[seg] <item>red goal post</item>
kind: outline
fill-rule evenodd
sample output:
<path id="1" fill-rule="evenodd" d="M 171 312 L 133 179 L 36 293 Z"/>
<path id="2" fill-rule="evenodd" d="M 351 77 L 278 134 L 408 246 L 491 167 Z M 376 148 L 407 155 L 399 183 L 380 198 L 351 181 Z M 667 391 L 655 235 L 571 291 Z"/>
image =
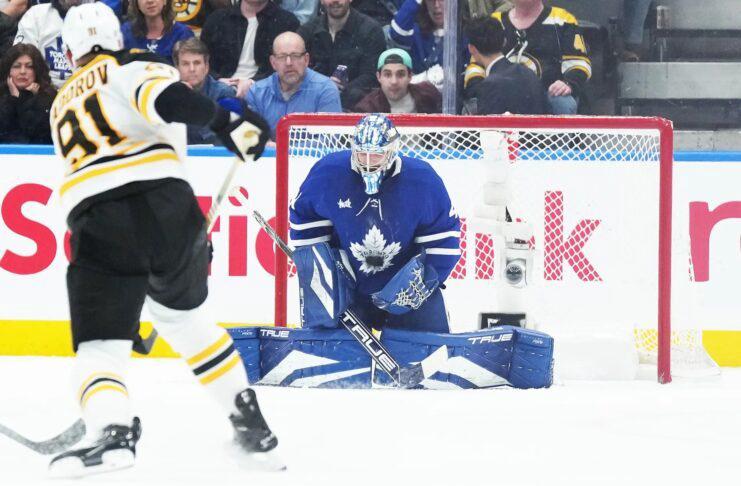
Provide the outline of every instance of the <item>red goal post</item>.
<path id="1" fill-rule="evenodd" d="M 460 207 L 451 186 L 461 185 L 460 195 L 466 198 L 474 191 L 488 160 L 506 158 L 517 175 L 522 167 L 522 180 L 515 179 L 513 190 L 522 194 L 523 212 L 512 216 L 534 221 L 538 277 L 549 285 L 541 301 L 554 301 L 543 309 L 546 321 L 570 305 L 574 294 L 585 293 L 577 305 L 587 313 L 589 305 L 604 305 L 608 314 L 622 292 L 636 292 L 636 296 L 627 296 L 623 307 L 632 305 L 629 300 L 646 301 L 644 308 L 653 307 L 651 317 L 642 316 L 639 320 L 650 320 L 658 341 L 657 371 L 659 383 L 671 382 L 671 310 L 673 129 L 670 121 L 659 118 L 625 117 L 488 116 L 412 115 L 390 115 L 402 135 L 401 152 L 429 161 L 441 175 L 463 220 L 470 215 L 470 205 Z M 353 127 L 362 114 L 290 114 L 280 121 L 276 130 L 276 209 L 275 228 L 280 236 L 287 239 L 289 198 L 294 196 L 310 165 L 328 153 L 348 148 Z M 450 294 L 465 296 L 464 301 L 477 295 L 487 301 L 487 286 L 496 278 L 490 239 L 472 230 L 468 238 L 461 236 L 462 260 L 449 279 Z M 287 323 L 289 267 L 284 254 L 275 252 L 275 324 L 281 326 Z M 605 278 L 585 257 L 591 248 L 588 241 L 601 222 L 611 240 L 604 239 L 606 260 L 614 254 Z M 567 221 L 564 197 L 585 192 L 592 199 L 576 209 L 575 225 Z M 620 254 L 627 238 L 643 239 L 644 230 L 646 249 L 631 248 Z M 646 280 L 631 286 L 630 277 L 637 270 L 647 273 Z M 562 175 L 568 175 L 563 184 L 573 189 L 562 191 L 556 179 Z M 626 275 L 620 275 L 622 267 L 629 267 L 635 254 L 637 269 L 625 269 Z M 589 211 L 610 213 L 603 221 Z M 637 319 L 632 314 L 615 319 L 626 322 Z M 617 281 L 615 290 L 604 290 Z M 630 231 L 640 233 L 629 235 L 620 233 Z M 625 209 L 614 209 L 624 203 Z"/>

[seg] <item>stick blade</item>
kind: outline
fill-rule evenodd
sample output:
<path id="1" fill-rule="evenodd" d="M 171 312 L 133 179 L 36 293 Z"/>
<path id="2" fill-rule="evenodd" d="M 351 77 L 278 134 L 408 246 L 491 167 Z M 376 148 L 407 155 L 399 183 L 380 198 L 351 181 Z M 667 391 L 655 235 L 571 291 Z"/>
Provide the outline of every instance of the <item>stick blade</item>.
<path id="1" fill-rule="evenodd" d="M 60 434 L 48 440 L 39 442 L 33 441 L 10 429 L 4 426 L 0 425 L 0 434 L 4 435 L 24 446 L 40 454 L 47 455 L 63 452 L 79 442 L 84 436 L 86 432 L 86 428 L 83 420 L 79 419 Z"/>

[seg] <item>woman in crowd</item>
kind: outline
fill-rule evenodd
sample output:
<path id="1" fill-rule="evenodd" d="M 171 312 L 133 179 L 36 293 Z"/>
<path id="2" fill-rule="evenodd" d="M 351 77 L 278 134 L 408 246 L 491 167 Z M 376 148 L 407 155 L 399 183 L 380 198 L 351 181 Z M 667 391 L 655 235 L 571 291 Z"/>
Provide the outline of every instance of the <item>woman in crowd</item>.
<path id="1" fill-rule="evenodd" d="M 168 63 L 172 64 L 172 53 L 174 45 L 178 41 L 193 37 L 193 33 L 187 26 L 175 21 L 176 13 L 173 9 L 173 0 L 130 0 L 128 14 L 128 21 L 121 26 L 124 39 L 124 45 L 126 49 L 135 48 L 143 49 L 162 56 Z"/>
<path id="2" fill-rule="evenodd" d="M 401 6 L 391 23 L 390 36 L 393 41 L 410 52 L 415 75 L 412 79 L 412 83 L 428 81 L 435 85 L 438 89 L 442 91 L 443 79 L 443 44 L 445 32 L 445 24 L 444 20 L 445 4 L 444 0 L 404 0 Z M 458 35 L 458 54 L 459 71 L 462 72 L 466 61 L 469 57 L 464 36 Z M 463 24 L 468 17 L 468 4 L 464 2 L 459 2 L 459 16 Z"/>
<path id="3" fill-rule="evenodd" d="M 51 81 L 48 68 L 41 54 L 35 46 L 28 44 L 18 44 L 9 48 L 0 61 L 0 79 L 4 80 L 0 86 L 0 143 L 18 143 L 51 144 L 49 112 L 56 93 Z"/>

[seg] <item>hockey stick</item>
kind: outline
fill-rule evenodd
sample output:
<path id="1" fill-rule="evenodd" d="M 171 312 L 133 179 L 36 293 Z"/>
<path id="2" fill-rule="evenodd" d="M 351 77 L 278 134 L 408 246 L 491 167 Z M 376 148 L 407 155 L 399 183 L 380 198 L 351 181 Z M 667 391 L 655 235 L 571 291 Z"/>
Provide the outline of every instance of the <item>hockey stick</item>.
<path id="1" fill-rule="evenodd" d="M 241 165 L 255 160 L 251 155 L 247 155 L 244 161 L 238 157 L 233 157 L 233 161 L 229 171 L 213 203 L 212 204 L 206 217 L 206 228 L 207 234 L 211 232 L 215 223 L 218 218 L 218 213 L 222 205 L 223 201 L 230 189 L 237 171 Z"/>
<path id="2" fill-rule="evenodd" d="M 1 434 L 38 453 L 46 455 L 58 453 L 66 450 L 80 441 L 86 433 L 86 428 L 82 419 L 78 419 L 77 421 L 60 434 L 48 440 L 36 442 L 31 440 L 12 430 L 0 424 L 0 434 Z"/>
<path id="3" fill-rule="evenodd" d="M 389 375 L 398 387 L 411 388 L 420 384 L 424 379 L 428 378 L 444 366 L 448 358 L 448 352 L 447 347 L 443 345 L 419 363 L 402 368 L 363 321 L 352 311 L 352 310 L 348 309 L 339 317 L 340 322 L 361 345 L 375 363 L 379 367 Z M 293 251 L 280 237 L 256 209 L 252 215 L 275 243 L 288 257 L 292 259 Z"/>

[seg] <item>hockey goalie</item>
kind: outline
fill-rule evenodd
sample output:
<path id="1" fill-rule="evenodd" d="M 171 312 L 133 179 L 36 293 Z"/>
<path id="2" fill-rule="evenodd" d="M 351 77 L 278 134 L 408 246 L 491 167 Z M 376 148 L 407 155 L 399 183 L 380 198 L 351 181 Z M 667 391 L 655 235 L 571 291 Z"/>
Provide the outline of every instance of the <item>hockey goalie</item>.
<path id="1" fill-rule="evenodd" d="M 460 257 L 460 220 L 441 179 L 428 162 L 398 153 L 399 132 L 387 116 L 375 114 L 363 117 L 355 127 L 351 149 L 329 154 L 315 163 L 291 204 L 290 217 L 291 240 L 296 249 L 293 253 L 299 280 L 302 333 L 291 330 L 290 347 L 337 361 L 340 354 L 336 341 L 340 317 L 348 308 L 370 327 L 383 331 L 381 338 L 401 364 L 420 362 L 445 345 L 450 353 L 446 365 L 422 386 L 435 387 L 435 382 L 467 387 L 484 387 L 508 384 L 513 358 L 528 340 L 536 341 L 542 337 L 506 327 L 499 327 L 477 333 L 451 334 L 443 295 L 446 280 Z M 552 342 L 544 338 L 543 371 L 536 380 L 514 380 L 515 386 L 529 387 L 549 384 Z M 526 264 L 519 261 L 527 256 L 513 246 L 509 273 L 515 285 L 521 285 L 526 277 L 518 278 L 518 270 L 526 272 Z M 339 370 L 335 367 L 332 372 L 352 373 L 349 369 Z M 382 374 L 377 382 L 389 381 Z M 286 347 L 276 347 L 283 353 Z"/>

